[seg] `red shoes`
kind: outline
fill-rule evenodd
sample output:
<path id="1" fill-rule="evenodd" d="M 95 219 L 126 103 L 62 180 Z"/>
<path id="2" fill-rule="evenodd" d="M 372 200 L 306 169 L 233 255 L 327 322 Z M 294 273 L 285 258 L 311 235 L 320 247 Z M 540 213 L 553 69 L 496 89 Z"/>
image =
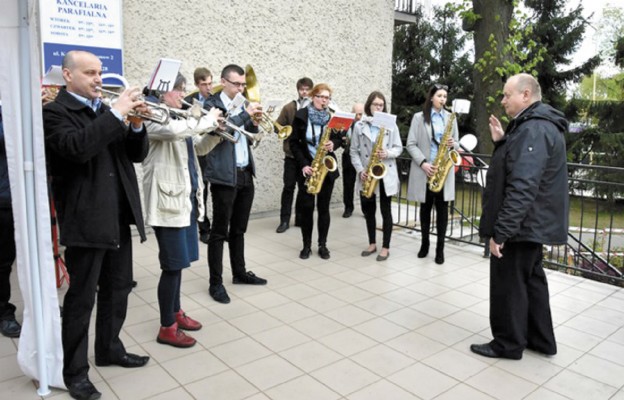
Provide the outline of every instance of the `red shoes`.
<path id="1" fill-rule="evenodd" d="M 163 344 L 167 344 L 175 347 L 184 348 L 192 347 L 196 342 L 196 340 L 190 336 L 184 333 L 182 330 L 178 329 L 178 324 L 177 322 L 168 327 L 161 327 L 158 334 L 157 338 L 157 342 Z"/>
<path id="2" fill-rule="evenodd" d="M 178 325 L 179 329 L 190 331 L 196 331 L 202 328 L 202 324 L 195 320 L 187 316 L 181 308 L 175 315 L 176 322 Z"/>

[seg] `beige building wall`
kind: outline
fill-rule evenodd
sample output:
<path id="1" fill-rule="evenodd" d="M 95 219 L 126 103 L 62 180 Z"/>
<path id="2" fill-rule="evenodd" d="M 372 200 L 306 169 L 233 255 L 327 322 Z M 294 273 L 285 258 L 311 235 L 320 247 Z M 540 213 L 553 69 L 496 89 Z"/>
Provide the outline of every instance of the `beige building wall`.
<path id="1" fill-rule="evenodd" d="M 189 0 L 172 1 L 152 0 L 123 0 L 123 10 L 125 75 L 131 84 L 144 85 L 160 57 L 182 60 L 182 73 L 188 78 L 187 90 L 193 88 L 192 73 L 197 66 L 204 66 L 210 69 L 218 83 L 221 69 L 227 64 L 252 65 L 258 78 L 262 99 L 279 99 L 285 102 L 296 98 L 295 82 L 302 76 L 309 76 L 315 83 L 326 82 L 334 89 L 333 99 L 341 109 L 349 111 L 354 102 L 364 102 L 371 91 L 380 90 L 390 99 L 391 83 L 394 3 L 389 0 L 326 0 L 322 1 L 280 0 L 247 1 L 243 0 L 221 1 Z M 257 165 L 256 193 L 252 213 L 274 212 L 279 210 L 282 185 L 283 158 L 282 143 L 274 136 L 264 140 L 254 152 Z M 342 180 L 339 179 L 334 190 L 334 202 L 342 202 Z"/>

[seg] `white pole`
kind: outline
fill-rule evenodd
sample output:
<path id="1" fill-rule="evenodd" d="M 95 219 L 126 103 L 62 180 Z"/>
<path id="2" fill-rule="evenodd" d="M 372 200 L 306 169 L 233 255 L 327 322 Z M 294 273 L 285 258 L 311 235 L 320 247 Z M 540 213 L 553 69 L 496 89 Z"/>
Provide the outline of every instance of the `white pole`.
<path id="1" fill-rule="evenodd" d="M 46 361 L 44 333 L 45 329 L 42 312 L 43 308 L 41 294 L 40 262 L 39 258 L 36 221 L 34 164 L 33 147 L 32 101 L 30 82 L 30 75 L 31 67 L 29 29 L 28 30 L 29 17 L 28 8 L 30 1 L 19 1 L 19 58 L 23 74 L 20 80 L 21 113 L 23 132 L 24 165 L 23 166 L 25 179 L 27 223 L 27 237 L 30 241 L 29 250 L 31 281 L 31 291 L 33 304 L 33 325 L 36 339 L 37 361 L 39 376 L 39 387 L 37 392 L 41 397 L 50 394 L 48 383 L 48 374 Z"/>

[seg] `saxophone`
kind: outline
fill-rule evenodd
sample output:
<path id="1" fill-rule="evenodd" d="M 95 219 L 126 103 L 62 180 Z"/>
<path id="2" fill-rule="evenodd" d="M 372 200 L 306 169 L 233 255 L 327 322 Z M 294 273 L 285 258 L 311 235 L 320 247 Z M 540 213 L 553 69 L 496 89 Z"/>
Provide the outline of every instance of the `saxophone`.
<path id="1" fill-rule="evenodd" d="M 381 179 L 386 175 L 387 171 L 386 166 L 378 156 L 378 152 L 383 149 L 383 141 L 386 129 L 382 127 L 379 132 L 375 143 L 371 152 L 371 156 L 366 170 L 367 172 L 367 178 L 363 183 L 361 193 L 364 197 L 369 198 L 373 196 L 379 181 Z"/>
<path id="2" fill-rule="evenodd" d="M 307 193 L 314 195 L 318 194 L 321 190 L 325 178 L 328 172 L 332 172 L 336 170 L 337 166 L 336 161 L 332 156 L 328 155 L 324 145 L 329 139 L 332 132 L 332 128 L 326 127 L 319 141 L 316 154 L 311 165 L 313 170 L 313 174 L 307 177 L 305 183 L 307 189 Z"/>
<path id="3" fill-rule="evenodd" d="M 440 192 L 443 188 L 447 177 L 449 173 L 454 166 L 458 166 L 461 162 L 461 157 L 457 151 L 449 147 L 447 143 L 452 134 L 453 124 L 457 114 L 454 111 L 450 116 L 449 120 L 446 125 L 444 133 L 440 141 L 436 157 L 432 165 L 438 168 L 435 173 L 428 178 L 428 187 L 433 192 Z"/>

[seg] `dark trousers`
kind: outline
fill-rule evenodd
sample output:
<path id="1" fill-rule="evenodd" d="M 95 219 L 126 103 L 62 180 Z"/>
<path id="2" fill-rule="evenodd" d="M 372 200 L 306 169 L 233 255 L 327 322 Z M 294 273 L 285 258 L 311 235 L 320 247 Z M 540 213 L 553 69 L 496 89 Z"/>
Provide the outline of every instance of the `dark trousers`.
<path id="1" fill-rule="evenodd" d="M 12 266 L 16 257 L 16 250 L 14 236 L 14 222 L 11 208 L 0 208 L 0 320 L 15 319 L 15 306 L 10 303 L 11 294 L 10 277 Z"/>
<path id="2" fill-rule="evenodd" d="M 301 216 L 301 227 L 303 243 L 304 247 L 310 247 L 313 228 L 313 218 L 315 203 L 317 208 L 318 218 L 317 216 L 318 230 L 318 246 L 325 246 L 327 242 L 328 231 L 330 224 L 330 216 L 329 207 L 334 184 L 334 179 L 328 175 L 324 181 L 321 190 L 316 196 L 307 193 L 305 185 L 305 179 L 301 174 L 298 178 L 298 189 L 301 194 L 301 202 L 300 206 Z"/>
<path id="3" fill-rule="evenodd" d="M 244 235 L 247 229 L 249 217 L 254 197 L 254 184 L 252 174 L 250 170 L 237 171 L 237 182 L 236 187 L 215 184 L 211 184 L 211 191 L 213 202 L 213 221 L 208 247 L 208 261 L 210 272 L 210 285 L 222 284 L 223 262 L 223 253 L 224 241 L 227 240 L 229 244 L 230 262 L 233 276 L 240 276 L 246 274 L 244 250 Z"/>
<path id="4" fill-rule="evenodd" d="M 383 248 L 390 248 L 390 243 L 393 225 L 391 209 L 391 197 L 386 195 L 383 179 L 379 180 L 379 196 L 380 210 L 382 215 L 383 227 Z M 366 224 L 368 236 L 369 244 L 376 244 L 376 197 L 375 193 L 370 199 L 360 195 L 361 204 L 361 208 L 366 220 Z"/>
<path id="5" fill-rule="evenodd" d="M 290 221 L 292 206 L 295 190 L 297 183 L 297 176 L 301 174 L 301 171 L 295 159 L 291 157 L 284 157 L 283 184 L 283 188 L 281 196 L 280 222 L 284 223 L 284 222 L 288 223 Z M 299 212 L 300 196 L 298 192 L 296 203 L 295 201 L 295 212 L 298 216 Z M 298 220 L 297 216 L 296 220 Z"/>
<path id="6" fill-rule="evenodd" d="M 198 221 L 199 233 L 201 234 L 206 234 L 210 233 L 211 227 L 211 223 L 207 213 L 205 213 L 204 218 L 202 221 Z M 203 196 L 204 206 L 206 210 L 209 188 L 209 183 L 208 181 L 204 181 L 204 187 Z"/>
<path id="7" fill-rule="evenodd" d="M 119 337 L 126 316 L 128 296 L 132 288 L 132 244 L 129 225 L 120 223 L 120 247 L 116 250 L 94 248 L 68 247 L 65 252 L 65 260 L 70 279 L 70 285 L 64 299 L 62 326 L 62 339 L 64 354 L 63 376 L 67 385 L 87 377 L 89 368 L 87 359 L 89 324 L 97 289 L 97 308 L 95 338 L 95 359 L 106 362 L 118 360 L 127 353 Z"/>
<path id="8" fill-rule="evenodd" d="M 164 327 L 170 327 L 175 321 L 175 315 L 180 309 L 180 295 L 182 270 L 163 270 L 162 269 L 157 291 L 159 305 L 161 326 Z"/>
<path id="9" fill-rule="evenodd" d="M 491 328 L 494 339 L 491 343 L 492 348 L 499 354 L 509 356 L 521 356 L 523 350 L 527 347 L 545 354 L 555 354 L 557 349 L 553 329 L 549 300 L 549 295 L 547 279 L 542 264 L 542 244 L 527 242 L 506 242 L 502 252 L 503 258 L 490 257 L 490 320 Z"/>
<path id="10" fill-rule="evenodd" d="M 347 148 L 342 155 L 342 168 L 343 190 L 343 201 L 345 210 L 353 211 L 354 207 L 354 191 L 357 173 L 351 162 L 351 158 Z"/>
<path id="11" fill-rule="evenodd" d="M 437 193 L 430 191 L 428 187 L 426 190 L 426 201 L 420 205 L 420 216 L 422 239 L 422 244 L 428 246 L 430 241 L 429 237 L 431 221 L 431 211 L 434 205 L 436 210 L 436 227 L 438 240 L 437 241 L 437 248 L 442 250 L 444 246 L 444 239 L 446 234 L 446 230 L 448 222 L 448 202 L 444 201 L 444 197 L 443 190 Z"/>

